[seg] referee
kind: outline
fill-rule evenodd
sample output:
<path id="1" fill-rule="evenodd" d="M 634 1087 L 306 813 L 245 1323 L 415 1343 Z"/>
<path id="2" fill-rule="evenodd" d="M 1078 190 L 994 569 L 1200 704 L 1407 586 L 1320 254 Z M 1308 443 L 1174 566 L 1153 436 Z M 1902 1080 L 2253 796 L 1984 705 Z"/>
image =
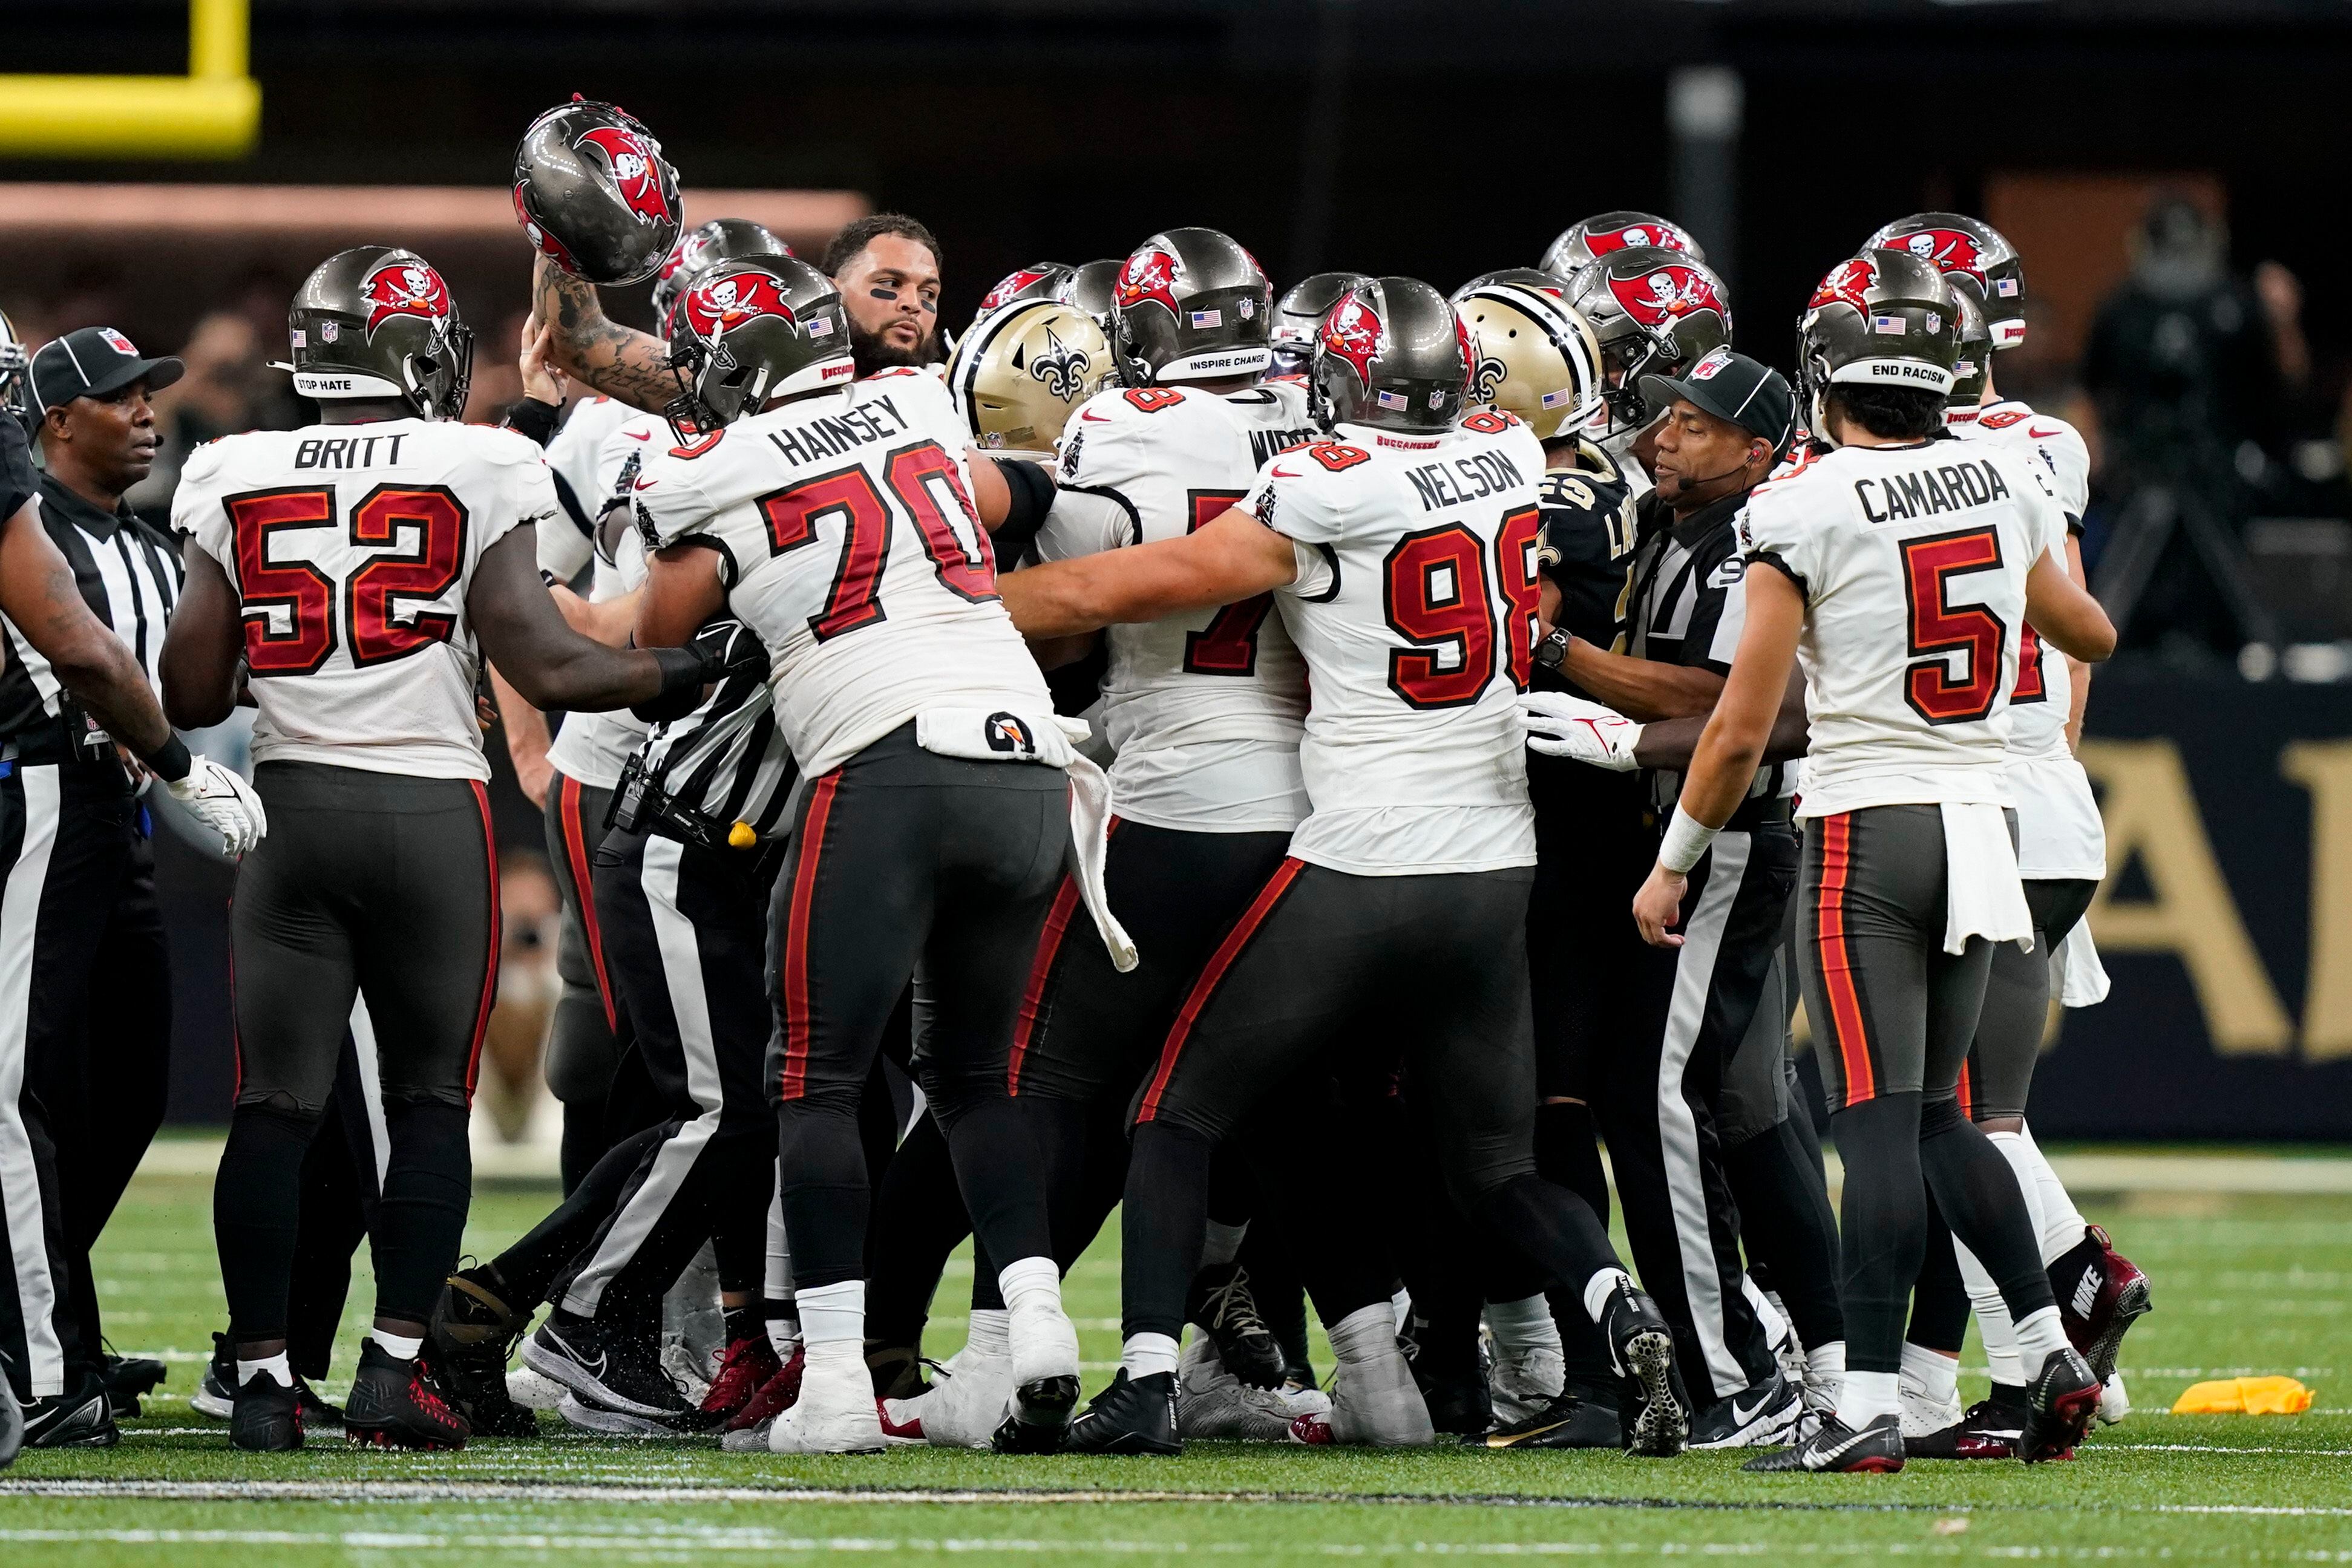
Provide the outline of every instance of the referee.
<path id="1" fill-rule="evenodd" d="M 16 381 L 0 363 L 0 1207 L 13 1288 L 0 1293 L 0 1346 L 33 1446 L 105 1445 L 118 1440 L 111 1409 L 161 1380 L 158 1364 L 108 1362 L 87 1257 L 163 1116 L 170 1020 L 168 974 L 144 820 L 122 755 L 132 752 L 239 852 L 259 839 L 264 819 L 241 779 L 189 753 L 166 725 L 152 685 L 166 618 L 182 580 L 172 542 L 131 515 L 121 498 L 152 467 L 157 439 L 149 393 L 180 376 L 178 360 L 145 358 L 117 330 L 93 327 L 46 345 L 28 363 L 47 473 L 30 484 Z"/>
<path id="2" fill-rule="evenodd" d="M 1681 947 L 1643 950 L 1627 916 L 1621 925 L 1625 1036 L 1595 1063 L 1595 1104 L 1642 1277 L 1675 1328 L 1685 1375 L 1701 1412 L 1691 1431 L 1692 1447 L 1738 1447 L 1776 1440 L 1801 1414 L 1800 1393 L 1784 1383 L 1746 1290 L 1738 1212 L 1727 1178 L 1717 1114 L 1725 1067 L 1748 1030 L 1766 983 L 1798 868 L 1798 849 L 1787 796 L 1794 769 L 1768 766 L 1694 880 Z M 1640 722 L 1707 714 L 1720 693 L 1744 620 L 1743 564 L 1735 523 L 1749 491 L 1767 477 L 1785 445 L 1794 419 L 1794 397 L 1782 376 L 1748 357 L 1719 348 L 1696 361 L 1684 381 L 1647 376 L 1641 390 L 1652 407 L 1670 410 L 1657 429 L 1654 490 L 1640 499 L 1624 653 L 1570 640 L 1559 670 L 1572 685 Z M 1654 820 L 1672 810 L 1681 775 L 1657 768 L 1645 776 Z"/>

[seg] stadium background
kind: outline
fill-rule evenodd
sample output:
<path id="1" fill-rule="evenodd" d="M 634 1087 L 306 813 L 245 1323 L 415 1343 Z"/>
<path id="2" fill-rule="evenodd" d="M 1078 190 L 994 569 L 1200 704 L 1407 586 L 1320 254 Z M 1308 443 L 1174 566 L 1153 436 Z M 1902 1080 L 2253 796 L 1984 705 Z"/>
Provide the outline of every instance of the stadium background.
<path id="1" fill-rule="evenodd" d="M 486 400 L 500 392 L 530 258 L 502 211 L 513 140 L 533 113 L 572 91 L 619 99 L 657 131 L 688 190 L 761 191 L 797 244 L 869 205 L 915 212 L 943 237 L 951 328 L 999 275 L 1024 262 L 1119 254 L 1161 225 L 1209 223 L 1249 244 L 1281 285 L 1325 266 L 1413 274 L 1445 287 L 1492 267 L 1529 264 L 1567 221 L 1609 206 L 1664 211 L 1694 228 L 1732 286 L 1741 349 L 1785 363 L 1795 310 L 1816 277 L 1884 219 L 1925 207 L 1980 211 L 2020 241 L 2036 305 L 2033 340 L 2000 364 L 2002 389 L 2074 413 L 2084 337 L 2133 265 L 2129 235 L 2153 201 L 2175 194 L 2228 225 L 2230 274 L 2278 356 L 2294 338 L 2308 361 L 2231 416 L 2247 441 L 2190 453 L 2161 480 L 2213 497 L 2270 626 L 2218 630 L 2191 586 L 2181 626 L 2144 622 L 2095 686 L 2085 760 L 2102 785 L 2116 851 L 2108 900 L 2093 916 L 2116 988 L 2108 1004 L 2068 1017 L 2046 1064 L 2034 1119 L 2046 1137 L 2352 1138 L 2352 557 L 2344 465 L 2352 317 L 2341 260 L 2351 176 L 2333 152 L 2352 140 L 2352 9 L 2323 2 L 2106 0 L 1522 3 L 1304 0 L 906 0 L 892 5 L 689 1 L 257 0 L 250 65 L 263 97 L 258 146 L 219 162 L 0 157 L 0 301 L 32 335 L 103 320 L 164 351 L 204 337 L 254 410 L 273 399 L 248 362 L 276 350 L 270 319 L 310 264 L 341 244 L 399 238 L 439 263 L 483 340 L 476 378 Z M 173 1117 L 217 1124 L 228 1097 L 223 872 L 174 842 L 166 852 L 180 1002 Z M 186 0 L 10 5 L 6 70 L 176 74 L 189 68 Z M 2096 492 L 2089 541 L 2095 564 L 2149 485 L 2109 472 Z M 526 856 L 540 841 L 538 820 L 501 772 L 501 839 Z M 449 186 L 475 191 L 437 229 L 385 223 Z M 394 193 L 257 198 L 253 186 L 404 187 Z M 2299 283 L 2301 311 L 2282 316 L 2269 267 Z"/>

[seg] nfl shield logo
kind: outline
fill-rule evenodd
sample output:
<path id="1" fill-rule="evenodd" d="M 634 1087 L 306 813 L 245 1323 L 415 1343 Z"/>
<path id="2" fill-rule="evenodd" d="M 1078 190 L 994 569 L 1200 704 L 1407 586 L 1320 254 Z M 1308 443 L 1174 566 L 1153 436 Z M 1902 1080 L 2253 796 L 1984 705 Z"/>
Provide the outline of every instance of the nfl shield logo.
<path id="1" fill-rule="evenodd" d="M 339 323 L 332 320 L 323 320 L 319 325 L 319 334 L 322 343 L 332 343 L 337 340 L 339 334 Z"/>
<path id="2" fill-rule="evenodd" d="M 138 351 L 127 338 L 112 328 L 100 328 L 98 334 L 115 351 L 126 357 L 138 358 Z"/>

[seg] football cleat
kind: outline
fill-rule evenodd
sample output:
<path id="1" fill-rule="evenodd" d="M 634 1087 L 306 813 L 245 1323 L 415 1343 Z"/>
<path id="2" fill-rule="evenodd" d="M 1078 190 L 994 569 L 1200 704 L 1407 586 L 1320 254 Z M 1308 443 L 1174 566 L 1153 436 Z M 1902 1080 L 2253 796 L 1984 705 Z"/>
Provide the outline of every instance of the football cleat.
<path id="1" fill-rule="evenodd" d="M 998 1452 L 1039 1454 L 1058 1451 L 1076 1407 L 1080 1390 L 1078 1343 L 1076 1331 L 1055 1295 L 1031 1298 L 1008 1314 L 1006 1345 L 1013 1387 L 1008 1413 L 992 1436 L 992 1445 Z"/>
<path id="2" fill-rule="evenodd" d="M 1970 1406 L 1958 1421 L 1922 1435 L 1905 1434 L 1905 1449 L 1908 1458 L 1940 1459 L 2004 1459 L 2016 1458 L 2030 1413 L 2024 1406 L 1986 1400 Z"/>
<path id="3" fill-rule="evenodd" d="M 734 1340 L 727 1345 L 709 1388 L 698 1406 L 701 1413 L 715 1424 L 730 1424 L 782 1371 L 782 1364 L 763 1331 Z"/>
<path id="4" fill-rule="evenodd" d="M 437 1300 L 427 1328 L 427 1343 L 453 1397 L 474 1435 L 530 1437 L 539 1431 L 535 1415 L 511 1398 L 507 1386 L 508 1367 L 516 1342 L 528 1327 L 533 1308 L 511 1308 L 500 1293 L 506 1289 L 492 1266 L 484 1266 L 450 1274 Z"/>
<path id="5" fill-rule="evenodd" d="M 770 1452 L 774 1417 L 768 1417 L 745 1427 L 726 1429 L 722 1434 L 720 1448 L 727 1452 Z"/>
<path id="6" fill-rule="evenodd" d="M 2122 1375 L 2118 1372 L 2110 1375 L 2103 1385 L 2098 1418 L 2099 1425 L 2112 1425 L 2121 1422 L 2130 1415 L 2132 1406 Z"/>
<path id="7" fill-rule="evenodd" d="M 1621 1448 L 1625 1444 L 1620 1411 L 1610 1403 L 1566 1393 L 1541 1411 L 1512 1422 L 1499 1424 L 1493 1431 L 1464 1437 L 1464 1447 L 1510 1449 Z"/>
<path id="8" fill-rule="evenodd" d="M 1280 1345 L 1259 1314 L 1246 1270 L 1237 1263 L 1202 1269 L 1194 1278 L 1188 1320 L 1215 1340 L 1219 1356 L 1226 1370 L 1241 1382 L 1265 1390 L 1280 1386 L 1287 1367 Z"/>
<path id="9" fill-rule="evenodd" d="M 777 1453 L 844 1453 L 880 1451 L 887 1446 L 880 1421 L 880 1403 L 875 1397 L 859 1346 L 850 1343 L 820 1348 L 846 1350 L 847 1355 L 813 1360 L 808 1365 L 798 1401 L 776 1416 L 769 1427 L 769 1450 Z"/>
<path id="10" fill-rule="evenodd" d="M 2080 1354 L 2070 1347 L 2047 1357 L 2028 1387 L 2028 1417 L 2020 1441 L 2019 1457 L 2029 1464 L 2069 1457 L 2084 1437 L 2099 1407 L 2102 1384 Z"/>
<path id="11" fill-rule="evenodd" d="M 109 1350 L 101 1358 L 100 1375 L 107 1389 L 111 1412 L 118 1420 L 136 1417 L 141 1415 L 140 1398 L 164 1383 L 168 1373 L 163 1362 L 150 1358 L 126 1358 Z"/>
<path id="12" fill-rule="evenodd" d="M 2137 1320 L 2152 1309 L 2149 1284 L 2143 1271 L 2115 1250 L 2106 1232 L 2099 1226 L 2088 1226 L 2083 1241 L 2051 1265 L 2049 1272 L 2067 1336 L 2102 1382 L 2114 1374 L 2122 1340 Z"/>
<path id="13" fill-rule="evenodd" d="M 217 1419 L 229 1420 L 233 1412 L 236 1381 L 234 1354 L 226 1333 L 214 1333 L 214 1350 L 195 1393 L 191 1397 L 190 1406 L 196 1413 Z"/>
<path id="14" fill-rule="evenodd" d="M 24 1447 L 47 1448 L 113 1447 L 121 1441 L 121 1434 L 113 1417 L 105 1385 L 92 1373 L 76 1391 L 37 1398 L 24 1407 Z"/>
<path id="15" fill-rule="evenodd" d="M 1181 1356 L 1178 1375 L 1177 1436 L 1184 1440 L 1192 1438 L 1282 1442 L 1288 1439 L 1291 1421 L 1303 1415 L 1328 1412 L 1330 1400 L 1316 1389 L 1296 1394 L 1283 1389 L 1261 1389 L 1244 1384 L 1223 1366 L 1212 1336 L 1197 1332 L 1189 1337 Z"/>
<path id="16" fill-rule="evenodd" d="M 1065 1451 L 1112 1455 L 1177 1455 L 1183 1450 L 1176 1427 L 1177 1379 L 1173 1374 L 1161 1373 L 1133 1380 L 1122 1367 L 1110 1384 L 1067 1428 Z"/>
<path id="17" fill-rule="evenodd" d="M 1788 1443 L 1805 1409 L 1801 1386 L 1790 1384 L 1776 1370 L 1769 1377 L 1711 1405 L 1692 1421 L 1686 1441 L 1691 1448 L 1712 1449 L 1774 1446 Z"/>
<path id="18" fill-rule="evenodd" d="M 12 1389 L 0 1388 L 0 1470 L 11 1467 L 21 1452 L 25 1437 L 26 1427 L 24 1409 L 16 1398 Z"/>
<path id="19" fill-rule="evenodd" d="M 1506 1426 L 1521 1422 L 1549 1411 L 1565 1393 L 1565 1364 L 1561 1349 L 1553 1345 L 1532 1345 L 1496 1354 L 1486 1376 L 1494 1420 Z"/>
<path id="20" fill-rule="evenodd" d="M 677 1438 L 709 1430 L 707 1426 L 661 1420 L 624 1412 L 602 1409 L 567 1390 L 557 1410 L 567 1426 L 603 1436 L 650 1438 Z"/>
<path id="21" fill-rule="evenodd" d="M 356 1445 L 419 1449 L 455 1449 L 463 1448 L 472 1433 L 464 1417 L 446 1399 L 426 1354 L 406 1361 L 394 1357 L 372 1337 L 363 1342 L 360 1364 L 345 1408 L 343 1427 L 347 1441 Z"/>
<path id="22" fill-rule="evenodd" d="M 1011 1362 L 1001 1340 L 992 1344 L 980 1343 L 976 1330 L 974 1341 L 939 1371 L 927 1392 L 910 1398 L 884 1400 L 885 1435 L 900 1443 L 924 1442 L 940 1447 L 987 1448 L 1006 1419 L 1014 1389 Z"/>
<path id="23" fill-rule="evenodd" d="M 299 1385 L 281 1384 L 266 1371 L 257 1371 L 237 1388 L 234 1401 L 230 1432 L 234 1447 L 250 1452 L 290 1451 L 303 1447 L 305 1436 Z"/>
<path id="24" fill-rule="evenodd" d="M 523 1364 L 592 1404 L 602 1407 L 655 1418 L 676 1418 L 692 1408 L 656 1359 L 653 1347 L 635 1333 L 613 1331 L 596 1320 L 580 1317 L 559 1307 L 551 1311 L 545 1322 L 522 1344 Z"/>
<path id="25" fill-rule="evenodd" d="M 778 1370 L 728 1422 L 724 1430 L 731 1434 L 757 1427 L 764 1432 L 766 1423 L 797 1400 L 805 1367 L 805 1354 L 796 1342 L 790 1358 L 781 1363 Z"/>
<path id="26" fill-rule="evenodd" d="M 1679 1455 L 1686 1443 L 1692 1417 L 1691 1402 L 1679 1371 L 1671 1331 L 1653 1299 L 1626 1281 L 1611 1293 L 1604 1307 L 1601 1325 L 1611 1348 L 1614 1365 L 1622 1382 L 1619 1405 L 1625 1448 L 1652 1458 Z"/>
<path id="27" fill-rule="evenodd" d="M 918 1346 L 884 1344 L 868 1341 L 866 1358 L 877 1398 L 908 1400 L 926 1393 L 929 1386 L 924 1378 L 924 1364 Z"/>
<path id="28" fill-rule="evenodd" d="M 1832 1415 L 1822 1423 L 1818 1430 L 1794 1445 L 1748 1460 L 1741 1469 L 1750 1473 L 1888 1473 L 1901 1470 L 1905 1463 L 1905 1443 L 1896 1416 L 1889 1415 L 1876 1418 L 1856 1432 Z"/>

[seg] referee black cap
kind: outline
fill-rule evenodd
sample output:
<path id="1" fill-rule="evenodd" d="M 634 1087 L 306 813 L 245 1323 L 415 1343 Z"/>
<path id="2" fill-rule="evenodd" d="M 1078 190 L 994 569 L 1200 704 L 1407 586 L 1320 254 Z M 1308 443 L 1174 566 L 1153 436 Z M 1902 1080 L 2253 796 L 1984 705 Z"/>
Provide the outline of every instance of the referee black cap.
<path id="1" fill-rule="evenodd" d="M 144 377 L 152 392 L 171 385 L 184 374 L 183 361 L 173 357 L 145 358 L 126 336 L 111 327 L 88 327 L 69 332 L 45 344 L 32 358 L 30 367 L 34 394 L 43 411 L 84 396 L 103 398 Z"/>
<path id="2" fill-rule="evenodd" d="M 1778 371 L 1745 355 L 1719 346 L 1700 358 L 1682 379 L 1653 375 L 1642 377 L 1639 392 L 1652 409 L 1664 409 L 1679 398 L 1770 444 L 1775 459 L 1784 455 L 1795 424 L 1795 397 L 1786 379 Z"/>

